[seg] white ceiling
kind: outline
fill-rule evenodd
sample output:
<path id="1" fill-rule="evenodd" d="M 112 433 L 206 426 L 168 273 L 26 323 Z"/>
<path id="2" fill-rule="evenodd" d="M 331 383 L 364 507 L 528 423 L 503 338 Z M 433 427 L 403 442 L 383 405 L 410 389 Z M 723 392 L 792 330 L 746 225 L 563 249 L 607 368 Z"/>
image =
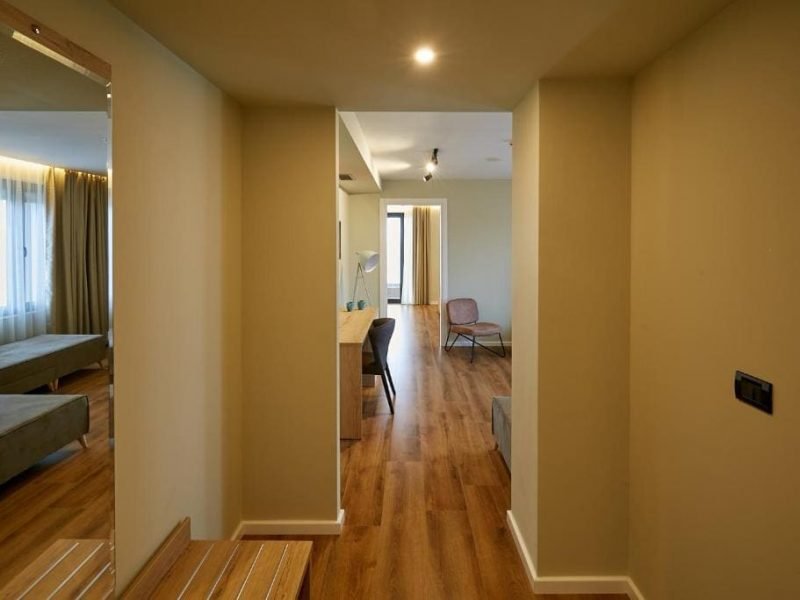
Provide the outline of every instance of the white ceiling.
<path id="1" fill-rule="evenodd" d="M 223 89 L 246 105 L 324 105 L 352 111 L 367 110 L 495 111 L 512 109 L 537 79 L 558 71 L 563 60 L 566 71 L 584 75 L 633 73 L 710 17 L 730 0 L 526 0 L 406 0 L 399 2 L 384 0 L 233 0 L 110 0 L 117 7 Z M 412 60 L 413 51 L 424 43 L 433 47 L 440 55 L 430 67 L 421 67 Z"/>
<path id="2" fill-rule="evenodd" d="M 379 183 L 374 178 L 360 150 L 347 126 L 340 116 L 338 157 L 339 161 L 338 170 L 339 176 L 347 175 L 352 179 L 343 181 L 340 179 L 339 186 L 349 194 L 359 194 L 376 193 L 380 191 Z"/>
<path id="3" fill-rule="evenodd" d="M 0 155 L 47 165 L 104 174 L 107 167 L 108 116 L 105 112 L 67 111 L 49 112 L 39 111 L 0 111 Z"/>
<path id="4" fill-rule="evenodd" d="M 511 139 L 512 123 L 511 114 L 507 112 L 461 113 L 421 112 L 358 112 L 356 114 L 382 179 L 421 179 L 426 172 L 425 167 L 434 148 L 439 148 L 439 167 L 434 175 L 437 179 L 511 179 Z"/>

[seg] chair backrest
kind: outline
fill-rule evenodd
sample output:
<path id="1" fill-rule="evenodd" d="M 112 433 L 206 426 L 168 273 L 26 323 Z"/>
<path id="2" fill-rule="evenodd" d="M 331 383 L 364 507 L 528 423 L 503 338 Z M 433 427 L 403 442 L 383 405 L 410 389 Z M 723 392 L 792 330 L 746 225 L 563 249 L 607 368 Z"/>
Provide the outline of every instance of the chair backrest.
<path id="1" fill-rule="evenodd" d="M 395 319 L 391 318 L 380 318 L 373 321 L 368 333 L 373 355 L 378 365 L 386 369 L 389 344 L 395 328 Z"/>
<path id="2" fill-rule="evenodd" d="M 448 301 L 446 306 L 449 323 L 453 325 L 460 325 L 476 323 L 479 319 L 479 313 L 477 304 L 475 300 L 470 298 L 459 298 Z"/>

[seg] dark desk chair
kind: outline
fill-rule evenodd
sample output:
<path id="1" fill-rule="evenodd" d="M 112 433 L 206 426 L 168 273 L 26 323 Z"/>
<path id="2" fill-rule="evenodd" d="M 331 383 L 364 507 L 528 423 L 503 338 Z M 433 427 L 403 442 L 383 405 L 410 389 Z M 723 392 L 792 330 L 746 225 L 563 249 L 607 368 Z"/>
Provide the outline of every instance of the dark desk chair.
<path id="1" fill-rule="evenodd" d="M 448 301 L 446 305 L 449 327 L 445 349 L 448 353 L 460 336 L 471 342 L 471 363 L 474 359 L 475 345 L 479 346 L 498 356 L 505 357 L 506 353 L 502 337 L 502 328 L 498 324 L 486 322 L 479 322 L 479 313 L 476 300 L 468 298 L 461 298 Z M 477 337 L 493 336 L 498 335 L 501 344 L 502 354 L 476 341 Z M 448 346 L 451 333 L 456 333 L 453 343 Z"/>
<path id="2" fill-rule="evenodd" d="M 394 407 L 389 385 L 396 399 L 396 392 L 387 361 L 389 344 L 395 328 L 395 318 L 382 318 L 373 320 L 368 335 L 372 349 L 372 354 L 365 354 L 362 358 L 362 374 L 380 376 L 382 381 L 391 413 L 394 414 Z"/>

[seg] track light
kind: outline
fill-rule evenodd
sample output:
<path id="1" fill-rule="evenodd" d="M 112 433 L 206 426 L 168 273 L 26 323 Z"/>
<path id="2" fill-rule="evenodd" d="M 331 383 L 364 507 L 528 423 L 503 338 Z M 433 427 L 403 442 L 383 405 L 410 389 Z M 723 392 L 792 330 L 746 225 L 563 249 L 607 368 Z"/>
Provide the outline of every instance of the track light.
<path id="1" fill-rule="evenodd" d="M 431 157 L 430 161 L 426 164 L 425 168 L 427 172 L 423 178 L 425 182 L 431 181 L 433 174 L 436 170 L 438 166 L 438 148 L 434 148 Z"/>
<path id="2" fill-rule="evenodd" d="M 427 182 L 431 180 L 433 176 L 431 173 L 427 173 L 423 178 L 424 181 Z"/>

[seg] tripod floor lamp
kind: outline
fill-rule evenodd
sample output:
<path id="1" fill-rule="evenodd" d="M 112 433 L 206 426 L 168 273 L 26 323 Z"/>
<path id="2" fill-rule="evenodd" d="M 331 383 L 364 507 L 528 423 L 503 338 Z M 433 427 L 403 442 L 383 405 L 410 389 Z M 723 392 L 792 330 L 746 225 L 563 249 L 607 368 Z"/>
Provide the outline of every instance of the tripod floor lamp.
<path id="1" fill-rule="evenodd" d="M 371 272 L 377 268 L 379 261 L 379 253 L 372 251 L 367 250 L 356 252 L 358 259 L 354 284 L 352 301 L 355 302 L 359 279 L 360 280 L 366 294 L 367 301 L 371 304 L 371 300 L 365 279 L 365 273 Z"/>

